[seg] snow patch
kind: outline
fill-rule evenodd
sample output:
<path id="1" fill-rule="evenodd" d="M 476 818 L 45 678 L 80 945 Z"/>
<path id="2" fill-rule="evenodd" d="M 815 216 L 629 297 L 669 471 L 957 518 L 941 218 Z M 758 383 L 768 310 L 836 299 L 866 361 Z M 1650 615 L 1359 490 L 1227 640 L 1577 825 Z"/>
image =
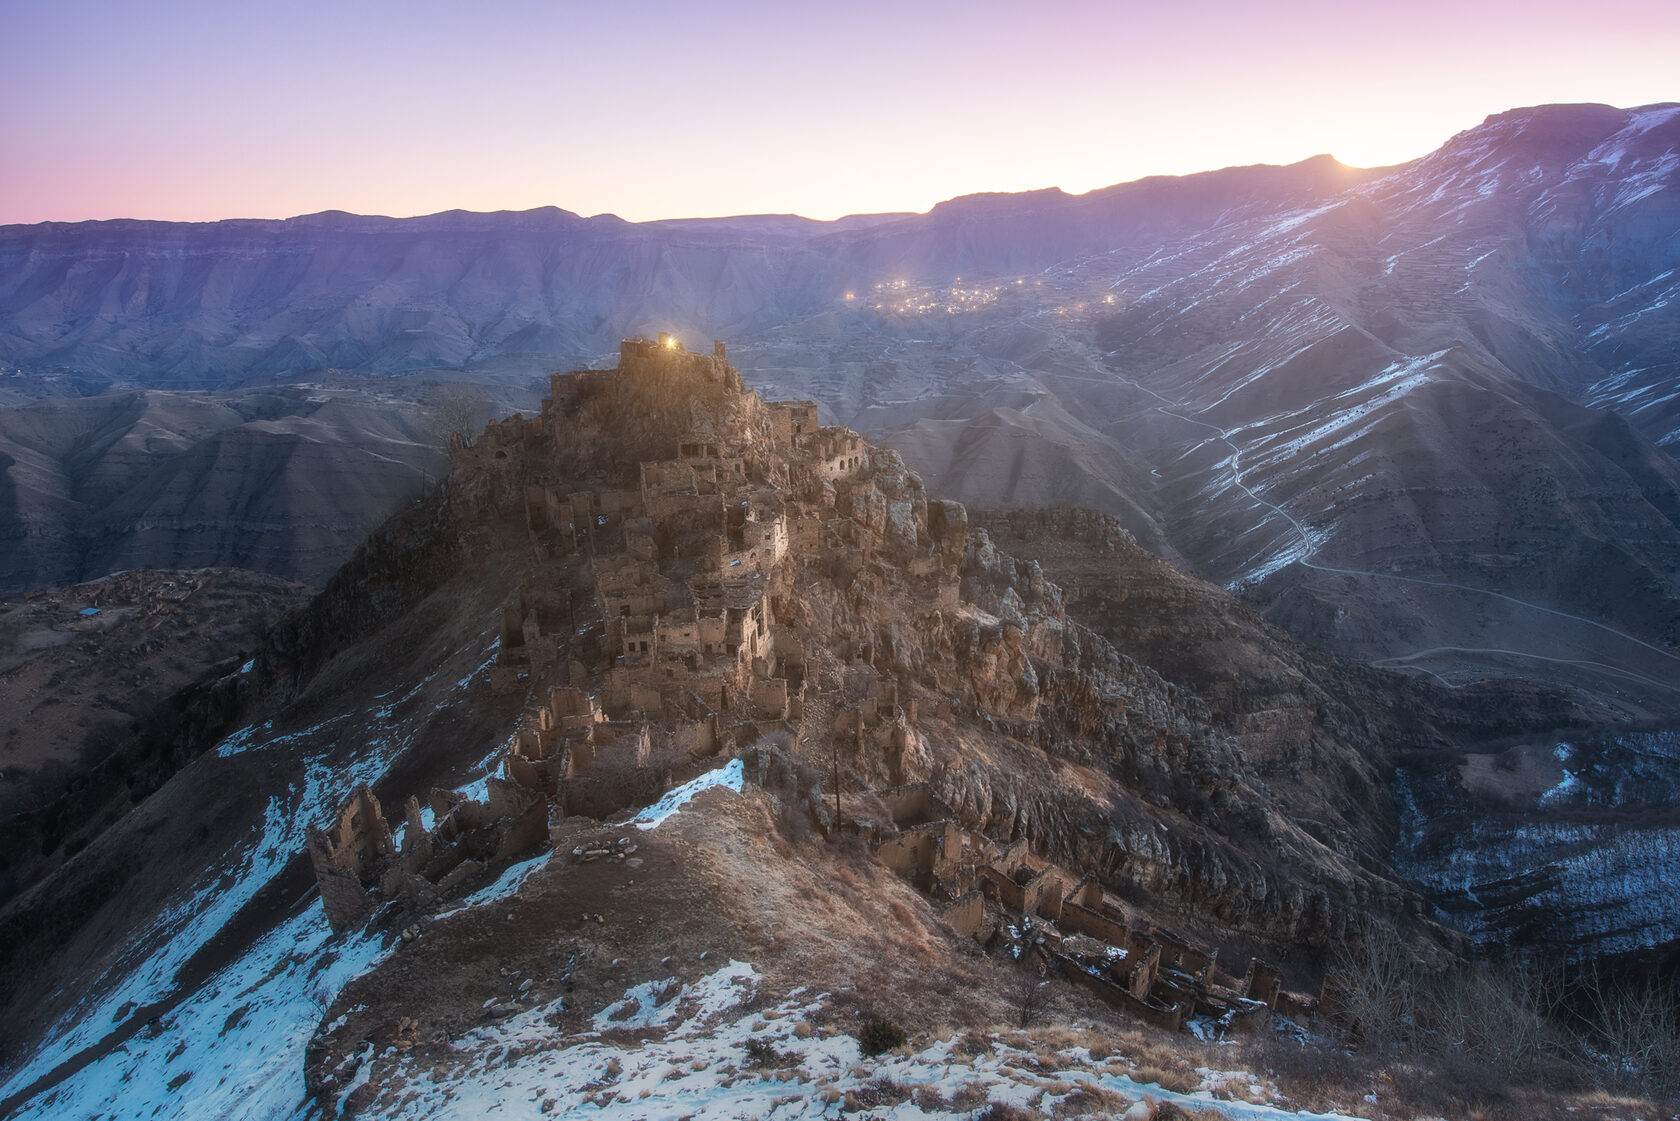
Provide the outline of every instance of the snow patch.
<path id="1" fill-rule="evenodd" d="M 741 760 L 736 759 L 717 769 L 702 775 L 667 792 L 658 802 L 642 811 L 631 821 L 641 830 L 652 830 L 677 812 L 692 799 L 705 790 L 720 786 L 741 792 L 744 780 L 744 768 Z"/>
<path id="2" fill-rule="evenodd" d="M 465 897 L 458 906 L 437 915 L 436 919 L 441 920 L 475 907 L 505 899 L 517 894 L 528 877 L 548 862 L 551 853 L 545 852 L 510 865 L 502 872 L 495 881 Z"/>
<path id="3" fill-rule="evenodd" d="M 318 901 L 265 936 L 177 1007 L 109 1053 L 20 1108 L 17 1121 L 103 1116 L 189 1119 L 207 1117 L 290 1118 L 305 1108 L 304 1053 L 323 1012 L 351 979 L 373 967 L 385 955 L 377 937 L 334 938 Z M 52 1069 L 38 1061 L 6 1087 L 7 1093 L 28 1082 L 25 1078 Z"/>

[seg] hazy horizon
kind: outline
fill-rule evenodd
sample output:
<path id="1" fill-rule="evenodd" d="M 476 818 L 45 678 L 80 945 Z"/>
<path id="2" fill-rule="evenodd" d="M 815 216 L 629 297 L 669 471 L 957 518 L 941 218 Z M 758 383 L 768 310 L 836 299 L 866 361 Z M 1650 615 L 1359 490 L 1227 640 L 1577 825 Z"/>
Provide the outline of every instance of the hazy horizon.
<path id="1" fill-rule="evenodd" d="M 647 221 L 787 212 L 826 221 L 850 214 L 920 211 L 959 195 L 1059 187 L 1073 194 L 1140 178 L 1331 155 L 1352 167 L 1388 166 L 1418 157 L 1491 114 L 1537 104 L 1592 101 L 1630 107 L 1680 98 L 1668 76 L 1680 47 L 1680 11 L 1646 0 L 1599 4 L 1588 21 L 1569 4 L 1425 3 L 1396 16 L 1309 0 L 1269 9 L 1211 0 L 1167 11 L 1077 2 L 1023 15 L 1001 4 L 862 5 L 800 12 L 747 0 L 701 10 L 665 2 L 596 7 L 511 0 L 469 11 L 446 3 L 222 6 L 185 0 L 143 7 L 93 0 L 45 6 L 2 0 L 11 51 L 0 73 L 0 93 L 14 110 L 0 124 L 9 171 L 0 184 L 0 222 L 284 218 L 331 210 L 395 217 L 547 207 Z"/>

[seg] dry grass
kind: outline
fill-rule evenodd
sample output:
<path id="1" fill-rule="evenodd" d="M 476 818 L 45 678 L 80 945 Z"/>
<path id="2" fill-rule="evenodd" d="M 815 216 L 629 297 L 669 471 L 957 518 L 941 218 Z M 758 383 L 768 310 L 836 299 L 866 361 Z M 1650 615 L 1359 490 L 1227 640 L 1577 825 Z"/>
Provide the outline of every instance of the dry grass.
<path id="1" fill-rule="evenodd" d="M 600 1032 L 598 1037 L 601 1043 L 627 1051 L 640 1050 L 647 1042 L 664 1038 L 669 1033 L 665 1027 L 640 1027 L 634 1028 L 610 1027 Z"/>
<path id="2" fill-rule="evenodd" d="M 1201 1079 L 1187 1063 L 1179 1067 L 1164 1067 L 1152 1064 L 1146 1064 L 1135 1067 L 1131 1076 L 1136 1081 L 1142 1083 L 1152 1083 L 1160 1086 L 1164 1089 L 1178 1093 L 1188 1093 L 1200 1088 Z"/>
<path id="3" fill-rule="evenodd" d="M 1002 1103 L 993 1103 L 985 1110 L 975 1115 L 975 1121 L 1040 1121 L 1042 1114 L 1035 1110 Z"/>
<path id="4" fill-rule="evenodd" d="M 911 1095 L 911 1089 L 888 1078 L 879 1078 L 845 1094 L 845 1108 L 848 1112 L 894 1106 L 907 1100 Z"/>
<path id="5" fill-rule="evenodd" d="M 1194 1121 L 1194 1119 L 1206 1119 L 1206 1121 L 1226 1121 L 1224 1114 L 1217 1110 L 1191 1110 L 1170 1102 L 1160 1104 L 1156 1111 L 1154 1121 Z"/>
<path id="6" fill-rule="evenodd" d="M 1083 1047 L 1097 1059 L 1096 1050 L 1101 1049 L 1106 1057 L 1111 1045 L 1113 1036 L 1088 1027 L 1060 1024 L 1050 1024 L 1040 1028 L 1034 1029 L 1029 1033 L 1034 1049 L 1050 1049 L 1056 1051 L 1064 1051 Z"/>
<path id="7" fill-rule="evenodd" d="M 979 1109 L 988 1102 L 988 1093 L 986 1085 L 978 1081 L 971 1081 L 966 1083 L 951 1095 L 949 1108 L 955 1112 L 965 1112 Z"/>
<path id="8" fill-rule="evenodd" d="M 914 1090 L 912 1097 L 918 1108 L 926 1113 L 943 1112 L 952 1108 L 949 1103 L 939 1091 L 930 1085 L 921 1085 Z"/>
<path id="9" fill-rule="evenodd" d="M 1099 1087 L 1080 1087 L 1058 1103 L 1053 1110 L 1051 1116 L 1057 1119 L 1088 1116 L 1117 1117 L 1124 1113 L 1131 1104 L 1131 1099 L 1116 1092 Z"/>
<path id="10" fill-rule="evenodd" d="M 1277 1037 L 1256 1037 L 1225 1058 L 1227 1067 L 1238 1067 L 1269 1078 L 1289 1107 L 1318 1113 L 1337 1109 L 1398 1121 L 1429 1118 L 1473 1118 L 1479 1121 L 1605 1121 L 1609 1119 L 1663 1121 L 1677 1115 L 1654 1102 L 1579 1087 L 1579 1072 L 1561 1065 L 1523 1078 L 1489 1064 L 1449 1056 L 1383 1064 L 1371 1056 L 1303 1046 Z M 1363 1099 L 1374 1092 L 1378 1102 L 1374 1106 Z"/>

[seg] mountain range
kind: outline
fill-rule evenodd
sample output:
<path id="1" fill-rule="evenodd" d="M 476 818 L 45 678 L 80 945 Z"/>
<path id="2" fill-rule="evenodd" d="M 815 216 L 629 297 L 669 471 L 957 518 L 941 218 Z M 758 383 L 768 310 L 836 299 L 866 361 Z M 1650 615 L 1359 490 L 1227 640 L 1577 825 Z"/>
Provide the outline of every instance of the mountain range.
<path id="1" fill-rule="evenodd" d="M 284 221 L 55 223 L 0 228 L 0 363 L 11 369 L 1 533 L 14 542 L 6 578 L 18 590 L 139 564 L 238 563 L 318 582 L 368 525 L 437 468 L 407 415 L 427 378 L 478 380 L 500 406 L 531 406 L 537 374 L 604 352 L 625 335 L 666 329 L 691 340 L 728 335 L 738 364 L 772 393 L 817 399 L 827 415 L 897 447 L 938 493 L 980 503 L 1068 503 L 1112 511 L 1151 550 L 1243 593 L 1290 631 L 1339 652 L 1455 682 L 1502 674 L 1536 677 L 1641 718 L 1672 711 L 1680 682 L 1680 476 L 1670 453 L 1680 426 L 1674 352 L 1680 325 L 1680 108 L 1574 105 L 1500 113 L 1411 164 L 1354 170 L 1328 158 L 1133 182 L 1074 197 L 1057 190 L 959 197 L 920 215 L 865 215 L 827 223 L 780 215 L 635 224 L 555 210 L 392 219 L 329 213 Z M 342 425 L 228 416 L 225 395 L 286 384 L 306 399 L 326 379 L 361 396 Z M 274 462 L 288 465 L 220 480 L 231 462 Z M 317 471 L 366 480 L 352 489 L 323 485 Z"/>

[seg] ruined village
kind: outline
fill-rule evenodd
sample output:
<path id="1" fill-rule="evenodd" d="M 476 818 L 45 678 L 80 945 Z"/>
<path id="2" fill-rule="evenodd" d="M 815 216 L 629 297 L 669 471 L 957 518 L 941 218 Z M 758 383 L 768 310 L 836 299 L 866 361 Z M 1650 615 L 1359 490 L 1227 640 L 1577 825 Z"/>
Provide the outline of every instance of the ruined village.
<path id="1" fill-rule="evenodd" d="M 1065 847 L 1053 857 L 1035 845 L 1029 813 L 973 801 L 955 809 L 930 785 L 938 743 L 957 717 L 1029 743 L 1067 730 L 1069 713 L 1042 720 L 1037 659 L 1087 657 L 1060 609 L 1060 592 L 1035 570 L 998 557 L 958 503 L 930 499 L 896 453 L 873 447 L 848 428 L 821 425 L 812 401 L 766 401 L 745 386 L 720 343 L 701 354 L 666 335 L 623 342 L 617 368 L 554 374 L 540 416 L 514 416 L 452 443 L 451 500 L 524 527 L 533 575 L 497 620 L 490 690 L 528 703 L 479 799 L 440 789 L 401 807 L 399 845 L 387 810 L 366 786 L 349 793 L 334 819 L 309 832 L 308 853 L 334 929 L 358 929 L 384 908 L 400 927 L 520 856 L 552 844 L 557 860 L 627 859 L 636 847 L 629 836 L 614 845 L 572 846 L 571 837 L 651 803 L 672 786 L 732 759 L 825 837 L 854 837 L 930 899 L 951 931 L 1159 1027 L 1180 1031 L 1197 1015 L 1234 1029 L 1256 1026 L 1281 1006 L 1303 1012 L 1310 1001 L 1285 991 L 1278 968 L 1252 958 L 1239 976 L 1224 969 L 1217 950 L 1142 917 Z M 920 637 L 874 610 L 871 593 L 890 581 L 904 582 L 925 617 Z M 1129 698 L 1111 682 L 1102 696 L 1082 684 L 1083 720 L 1125 721 Z"/>

